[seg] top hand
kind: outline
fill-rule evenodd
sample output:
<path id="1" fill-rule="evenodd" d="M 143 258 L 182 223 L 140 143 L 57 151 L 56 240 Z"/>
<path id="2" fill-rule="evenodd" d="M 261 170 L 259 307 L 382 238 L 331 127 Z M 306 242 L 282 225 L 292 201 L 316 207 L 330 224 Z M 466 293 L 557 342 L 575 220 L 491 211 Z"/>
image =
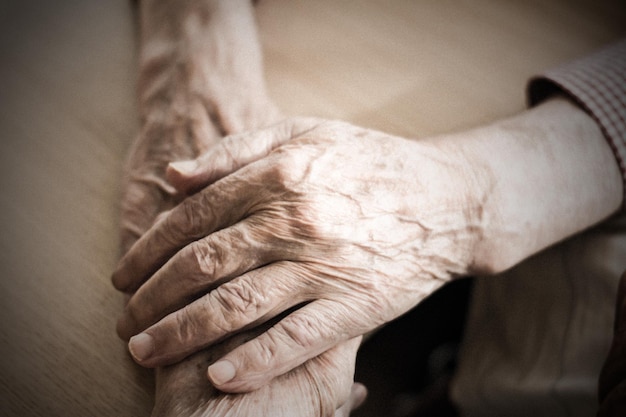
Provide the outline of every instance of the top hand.
<path id="1" fill-rule="evenodd" d="M 141 365 L 156 366 L 174 362 L 237 331 L 263 322 L 290 308 L 298 308 L 260 336 L 233 350 L 208 370 L 212 381 L 223 391 L 245 391 L 254 389 L 348 338 L 360 335 L 405 312 L 449 279 L 468 272 L 479 225 L 480 202 L 484 197 L 476 172 L 470 172 L 462 155 L 442 153 L 435 143 L 410 141 L 342 123 L 300 120 L 283 123 L 262 132 L 227 138 L 197 161 L 198 167 L 191 173 L 170 171 L 172 183 L 187 183 L 191 189 L 213 184 L 183 202 L 144 236 L 122 260 L 113 278 L 117 289 L 138 290 L 131 299 L 117 330 L 126 338 L 157 322 L 130 343 L 131 349 Z"/>
<path id="2" fill-rule="evenodd" d="M 612 152 L 594 120 L 566 99 L 556 98 L 516 117 L 470 132 L 414 142 L 338 122 L 290 121 L 261 132 L 228 138 L 193 164 L 171 166 L 169 182 L 194 190 L 212 184 L 181 204 L 143 236 L 119 264 L 112 280 L 119 289 L 132 290 L 141 286 L 130 302 L 117 330 L 126 338 L 156 322 L 129 344 L 137 361 L 148 366 L 173 362 L 238 330 L 256 325 L 292 307 L 299 307 L 264 334 L 235 349 L 209 368 L 210 379 L 224 391 L 243 391 L 253 389 L 345 339 L 362 334 L 406 311 L 451 277 L 471 273 L 497 273 L 542 249 L 609 216 L 622 202 L 622 180 Z"/>
<path id="3" fill-rule="evenodd" d="M 156 217 L 182 200 L 183 196 L 165 180 L 165 170 L 169 161 L 191 158 L 215 145 L 223 135 L 246 129 L 255 129 L 281 116 L 266 96 L 262 76 L 260 53 L 250 2 L 245 0 L 214 0 L 184 3 L 146 0 L 141 2 L 142 33 L 141 70 L 139 82 L 140 109 L 142 114 L 142 131 L 132 150 L 126 169 L 126 184 L 122 207 L 122 251 L 126 252 L 133 242 L 148 229 Z M 338 417 L 345 417 L 364 397 L 363 389 L 356 385 L 349 397 L 358 339 L 346 342 L 310 361 L 262 390 L 246 396 L 228 396 L 209 386 L 203 368 L 225 349 L 235 347 L 248 335 L 247 331 L 223 345 L 204 350 L 173 366 L 157 369 L 157 392 L 153 416 L 193 415 L 263 415 L 280 416 L 334 414 Z"/>

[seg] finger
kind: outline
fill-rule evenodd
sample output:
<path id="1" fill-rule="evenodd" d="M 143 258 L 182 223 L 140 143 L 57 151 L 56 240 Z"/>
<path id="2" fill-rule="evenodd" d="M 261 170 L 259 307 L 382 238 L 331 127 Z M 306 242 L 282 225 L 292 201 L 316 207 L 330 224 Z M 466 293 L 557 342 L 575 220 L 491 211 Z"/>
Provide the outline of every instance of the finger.
<path id="1" fill-rule="evenodd" d="M 112 282 L 118 290 L 129 292 L 135 291 L 141 284 L 179 250 L 188 244 L 213 232 L 233 224 L 245 216 L 250 208 L 255 202 L 259 184 L 243 175 L 235 177 L 230 176 L 208 187 L 201 192 L 186 199 L 145 233 L 122 258 L 112 276 Z M 252 173 L 249 177 L 260 175 Z"/>
<path id="2" fill-rule="evenodd" d="M 153 225 L 161 221 L 170 214 L 171 210 L 172 209 L 167 209 L 157 215 L 153 223 Z"/>
<path id="3" fill-rule="evenodd" d="M 145 329 L 171 313 L 183 307 L 224 282 L 272 261 L 281 252 L 273 250 L 273 246 L 261 240 L 254 221 L 247 219 L 232 226 L 214 233 L 183 248 L 134 293 L 117 325 L 118 335 L 125 340 Z"/>
<path id="4" fill-rule="evenodd" d="M 149 367 L 161 366 L 175 363 L 192 353 L 223 339 L 227 336 L 271 319 L 287 309 L 304 301 L 304 286 L 294 281 L 282 262 L 254 270 L 219 286 L 208 294 L 165 318 L 142 333 L 132 338 L 129 343 L 129 350 L 139 364 Z"/>
<path id="5" fill-rule="evenodd" d="M 271 172 L 273 161 L 266 159 L 246 166 L 247 172 L 240 175 L 229 175 L 214 183 L 197 194 L 185 200 L 172 210 L 170 214 L 144 234 L 122 259 L 112 277 L 113 284 L 118 290 L 130 292 L 134 291 L 153 273 L 181 248 L 191 242 L 219 229 L 230 225 L 241 219 L 255 202 L 254 198 L 267 182 L 263 177 L 263 169 L 258 168 L 263 165 L 266 171 Z M 268 130 L 269 140 L 279 144 L 288 140 L 295 135 L 299 135 L 318 122 L 315 119 L 295 119 L 275 126 L 281 126 Z M 216 158 L 215 172 L 225 173 L 224 164 L 229 165 L 228 161 L 239 161 L 233 152 L 229 154 L 233 149 L 222 147 L 221 142 L 215 148 L 228 150 Z M 246 142 L 252 144 L 254 134 L 248 134 Z M 206 169 L 211 170 L 211 157 L 208 158 Z M 249 151 L 259 158 L 263 156 L 262 152 L 257 153 Z M 250 147 L 257 152 L 260 148 Z M 221 159 L 221 169 L 219 163 Z"/>
<path id="6" fill-rule="evenodd" d="M 163 180 L 153 174 L 136 172 L 130 172 L 130 177 L 126 179 L 128 183 L 125 189 L 121 204 L 121 218 L 120 222 L 121 234 L 121 248 L 122 254 L 126 253 L 139 237 L 145 233 L 162 210 L 170 208 L 171 204 L 164 196 L 170 196 L 176 192 L 172 187 Z"/>
<path id="7" fill-rule="evenodd" d="M 338 320 L 337 317 L 350 317 L 354 312 L 348 312 L 337 302 L 326 300 L 317 300 L 293 312 L 284 318 L 266 332 L 254 339 L 240 346 L 209 367 L 208 376 L 212 383 L 219 389 L 226 392 L 246 392 L 254 390 L 268 383 L 274 378 L 293 369 L 311 358 L 315 357 L 340 342 L 363 332 L 347 323 Z"/>
<path id="8" fill-rule="evenodd" d="M 248 132 L 227 137 L 208 152 L 193 160 L 180 161 L 170 163 L 166 172 L 168 181 L 181 193 L 191 194 L 201 188 L 222 178 L 248 164 L 264 157 L 279 146 L 311 129 L 321 122 L 317 119 L 309 118 L 297 118 L 278 123 L 260 131 Z"/>
<path id="9" fill-rule="evenodd" d="M 355 410 L 363 404 L 367 396 L 367 389 L 364 384 L 358 383 L 354 383 L 352 386 L 350 396 L 348 400 L 342 406 L 337 409 L 335 413 L 335 417 L 349 417 L 350 413 Z"/>

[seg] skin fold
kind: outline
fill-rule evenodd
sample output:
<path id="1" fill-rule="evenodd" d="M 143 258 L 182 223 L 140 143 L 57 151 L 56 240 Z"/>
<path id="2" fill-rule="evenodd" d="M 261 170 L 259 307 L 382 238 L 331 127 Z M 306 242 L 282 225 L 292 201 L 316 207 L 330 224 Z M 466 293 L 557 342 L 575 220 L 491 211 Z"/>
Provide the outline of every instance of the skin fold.
<path id="1" fill-rule="evenodd" d="M 180 203 L 186 195 L 165 180 L 168 162 L 195 157 L 217 145 L 224 135 L 261 127 L 280 119 L 280 113 L 267 97 L 264 85 L 260 48 L 250 1 L 158 1 L 146 0 L 140 2 L 140 67 L 138 90 L 141 130 L 130 151 L 124 174 L 121 208 L 121 248 L 123 254 L 161 217 Z M 257 333 L 249 331 L 187 357 L 179 363 L 157 369 L 154 416 L 337 416 L 346 416 L 365 399 L 366 391 L 362 385 L 353 383 L 354 363 L 360 339 L 356 337 L 326 352 L 252 393 L 244 395 L 229 395 L 215 389 L 206 378 L 206 367 L 228 351 L 248 340 Z"/>

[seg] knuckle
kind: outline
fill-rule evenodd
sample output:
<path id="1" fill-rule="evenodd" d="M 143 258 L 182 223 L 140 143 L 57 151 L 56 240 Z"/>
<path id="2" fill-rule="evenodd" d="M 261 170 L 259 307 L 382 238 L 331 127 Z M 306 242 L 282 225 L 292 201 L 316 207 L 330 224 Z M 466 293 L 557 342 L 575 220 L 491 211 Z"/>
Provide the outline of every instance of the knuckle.
<path id="1" fill-rule="evenodd" d="M 258 370 L 271 369 L 275 368 L 275 364 L 279 356 L 279 344 L 275 337 L 270 333 L 266 333 L 266 337 L 259 339 L 260 338 L 255 339 L 250 342 L 250 349 L 249 356 L 254 364 L 254 367 Z"/>
<path id="2" fill-rule="evenodd" d="M 222 261 L 222 253 L 218 246 L 212 245 L 206 240 L 200 240 L 189 245 L 187 251 L 189 252 L 187 256 L 191 258 L 192 263 L 204 282 L 205 278 L 209 278 L 214 277 Z M 196 274 L 188 274 L 191 280 Z"/>
<path id="3" fill-rule="evenodd" d="M 198 336 L 203 334 L 202 329 L 201 322 L 198 318 L 197 312 L 188 306 L 180 310 L 174 315 L 175 325 L 175 334 L 171 336 L 179 342 L 181 346 L 195 346 L 196 340 Z"/>
<path id="4" fill-rule="evenodd" d="M 300 348 L 307 349 L 318 344 L 321 341 L 325 340 L 328 336 L 323 330 L 323 327 L 318 319 L 307 314 L 295 314 L 283 320 L 279 325 L 280 328 L 288 339 L 290 341 Z"/>
<path id="5" fill-rule="evenodd" d="M 226 316 L 230 318 L 231 326 L 238 327 L 246 325 L 253 321 L 258 317 L 259 313 L 267 303 L 266 297 L 246 279 L 240 279 L 222 285 L 212 292 L 213 298 L 220 306 L 222 311 L 224 311 Z"/>
<path id="6" fill-rule="evenodd" d="M 198 237 L 202 235 L 202 208 L 196 201 L 196 199 L 188 199 L 181 205 L 185 228 L 184 232 L 189 235 L 194 237 Z"/>
<path id="7" fill-rule="evenodd" d="M 197 344 L 204 345 L 218 341 L 233 331 L 233 323 L 229 316 L 219 309 L 215 305 L 211 297 L 203 297 L 192 304 L 184 308 L 177 313 L 177 327 L 179 333 L 177 337 L 183 345 L 194 346 Z"/>
<path id="8" fill-rule="evenodd" d="M 186 241 L 199 238 L 203 236 L 205 231 L 204 223 L 207 218 L 212 218 L 212 208 L 210 204 L 204 204 L 203 194 L 197 194 L 186 199 L 177 207 L 173 210 L 171 215 L 165 218 L 163 225 L 164 232 L 173 236 L 177 240 Z"/>
<path id="9" fill-rule="evenodd" d="M 304 173 L 301 165 L 298 160 L 298 156 L 288 146 L 284 146 L 275 150 L 275 159 L 273 168 L 270 173 L 278 186 L 287 191 L 294 191 L 296 184 L 300 183 L 303 178 Z"/>

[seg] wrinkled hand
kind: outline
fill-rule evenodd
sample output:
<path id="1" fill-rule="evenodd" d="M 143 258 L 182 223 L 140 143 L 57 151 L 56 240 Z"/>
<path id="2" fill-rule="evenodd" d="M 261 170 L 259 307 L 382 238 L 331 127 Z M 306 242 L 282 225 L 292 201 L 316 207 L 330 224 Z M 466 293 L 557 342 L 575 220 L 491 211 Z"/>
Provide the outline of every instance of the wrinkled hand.
<path id="1" fill-rule="evenodd" d="M 260 390 L 245 396 L 230 396 L 216 390 L 206 379 L 206 366 L 218 357 L 215 348 L 203 351 L 176 365 L 157 369 L 157 384 L 156 401 L 153 411 L 153 416 L 267 416 L 278 417 L 332 415 L 336 417 L 345 417 L 365 399 L 365 388 L 359 384 L 353 384 L 354 364 L 359 342 L 354 340 L 342 344 L 305 364 Z M 145 128 L 132 150 L 127 167 L 127 185 L 123 201 L 122 224 L 122 249 L 127 250 L 137 238 L 147 230 L 157 216 L 175 206 L 184 196 L 165 181 L 165 171 L 168 161 L 194 156 L 217 143 L 219 136 L 206 127 L 205 135 L 187 136 L 188 127 L 183 125 L 180 129 L 161 127 Z M 236 347 L 242 338 L 229 340 L 227 346 Z"/>
<path id="2" fill-rule="evenodd" d="M 142 120 L 142 130 L 130 153 L 125 172 L 125 191 L 122 202 L 122 253 L 126 252 L 137 238 L 147 230 L 157 217 L 180 202 L 184 196 L 165 180 L 165 171 L 169 161 L 192 158 L 214 146 L 223 135 L 261 127 L 281 117 L 265 93 L 261 64 L 260 47 L 249 2 L 241 1 L 167 2 L 141 1 L 142 33 L 141 68 L 139 82 L 139 97 Z M 299 416 L 334 415 L 344 417 L 365 398 L 362 385 L 353 385 L 354 363 L 358 341 L 349 341 L 296 369 L 286 377 L 250 395 L 229 396 L 214 389 L 206 378 L 206 366 L 224 353 L 223 346 L 216 346 L 202 351 L 182 362 L 156 370 L 157 389 L 153 415 L 158 416 Z M 231 349 L 241 343 L 249 334 L 244 333 L 226 343 Z M 179 24 L 187 30 L 174 29 Z M 163 40 L 177 36 L 181 39 Z"/>
<path id="3" fill-rule="evenodd" d="M 211 0 L 188 2 L 147 0 L 140 3 L 141 31 L 140 70 L 138 82 L 138 95 L 142 126 L 141 132 L 132 149 L 125 171 L 126 175 L 122 203 L 122 248 L 123 254 L 131 245 L 152 223 L 158 214 L 173 207 L 180 200 L 173 187 L 165 181 L 165 169 L 170 161 L 193 158 L 216 144 L 224 135 L 265 126 L 279 119 L 280 113 L 267 96 L 263 78 L 261 50 L 251 3 L 245 0 Z"/>
<path id="4" fill-rule="evenodd" d="M 612 346 L 601 373 L 599 381 L 599 394 L 600 408 L 598 413 L 598 417 L 616 417 L 626 415 L 626 271 L 621 278 L 617 298 L 617 303 L 614 328 L 614 336 Z"/>
<path id="5" fill-rule="evenodd" d="M 334 349 L 304 364 L 283 377 L 253 393 L 237 396 L 227 395 L 215 389 L 206 378 L 206 367 L 226 351 L 225 347 L 231 349 L 251 337 L 248 332 L 222 345 L 200 352 L 185 360 L 172 366 L 157 369 L 157 389 L 153 416 L 209 416 L 213 417 L 228 416 L 265 416 L 278 417 L 332 415 L 336 417 L 347 417 L 351 411 L 363 402 L 366 394 L 365 388 L 359 384 L 353 384 L 354 366 L 359 340 L 355 339 L 341 344 Z M 172 207 L 183 195 L 165 181 L 164 168 L 168 155 L 193 155 L 196 151 L 217 142 L 209 139 L 216 136 L 204 136 L 204 142 L 196 135 L 194 140 L 166 141 L 167 135 L 157 135 L 162 141 L 151 142 L 147 140 L 137 143 L 130 159 L 132 169 L 145 173 L 142 181 L 131 182 L 127 195 L 133 190 L 144 198 L 126 200 L 135 203 L 126 206 L 135 209 L 124 212 L 126 216 L 136 213 L 138 221 L 147 222 L 146 215 L 157 216 L 161 211 Z M 125 242 L 132 242 L 136 235 L 125 229 Z M 130 217 L 123 217 L 127 226 L 133 224 Z M 154 150 L 147 145 L 159 145 Z M 141 233 L 142 229 L 138 229 L 135 233 Z"/>
<path id="6" fill-rule="evenodd" d="M 156 403 L 152 413 L 153 417 L 193 416 L 218 417 L 310 417 L 323 416 L 348 417 L 350 412 L 361 404 L 365 398 L 366 392 L 365 388 L 359 384 L 352 385 L 352 379 L 346 377 L 354 374 L 354 360 L 360 340 L 356 339 L 345 342 L 304 364 L 295 370 L 278 378 L 254 392 L 236 395 L 223 393 L 214 388 L 207 380 L 205 370 L 208 365 L 227 351 L 249 339 L 250 334 L 231 339 L 223 344 L 214 346 L 210 350 L 198 353 L 173 366 L 157 369 L 157 377 Z"/>
<path id="7" fill-rule="evenodd" d="M 181 199 L 175 188 L 166 181 L 165 172 L 168 164 L 171 160 L 194 157 L 217 143 L 219 136 L 206 116 L 195 121 L 189 119 L 176 121 L 163 118 L 159 120 L 152 119 L 144 124 L 138 137 L 131 148 L 124 172 L 123 196 L 121 202 L 121 249 L 124 254 L 140 236 L 151 226 L 158 215 L 174 207 Z"/>
<path id="8" fill-rule="evenodd" d="M 299 307 L 261 335 L 236 348 L 208 369 L 210 380 L 223 391 L 240 392 L 254 390 L 340 342 L 362 334 L 406 312 L 450 278 L 468 273 L 479 226 L 480 202 L 485 198 L 474 171 L 469 171 L 463 156 L 439 149 L 436 141 L 415 142 L 338 122 L 299 119 L 284 122 L 261 132 L 230 137 L 193 163 L 173 165 L 170 170 L 170 181 L 191 191 L 212 184 L 186 200 L 145 234 L 121 261 L 112 279 L 118 289 L 135 292 L 118 324 L 118 331 L 125 339 L 150 326 L 130 342 L 131 351 L 140 365 L 156 366 L 174 362 L 233 333 L 262 323 L 292 307 Z"/>

